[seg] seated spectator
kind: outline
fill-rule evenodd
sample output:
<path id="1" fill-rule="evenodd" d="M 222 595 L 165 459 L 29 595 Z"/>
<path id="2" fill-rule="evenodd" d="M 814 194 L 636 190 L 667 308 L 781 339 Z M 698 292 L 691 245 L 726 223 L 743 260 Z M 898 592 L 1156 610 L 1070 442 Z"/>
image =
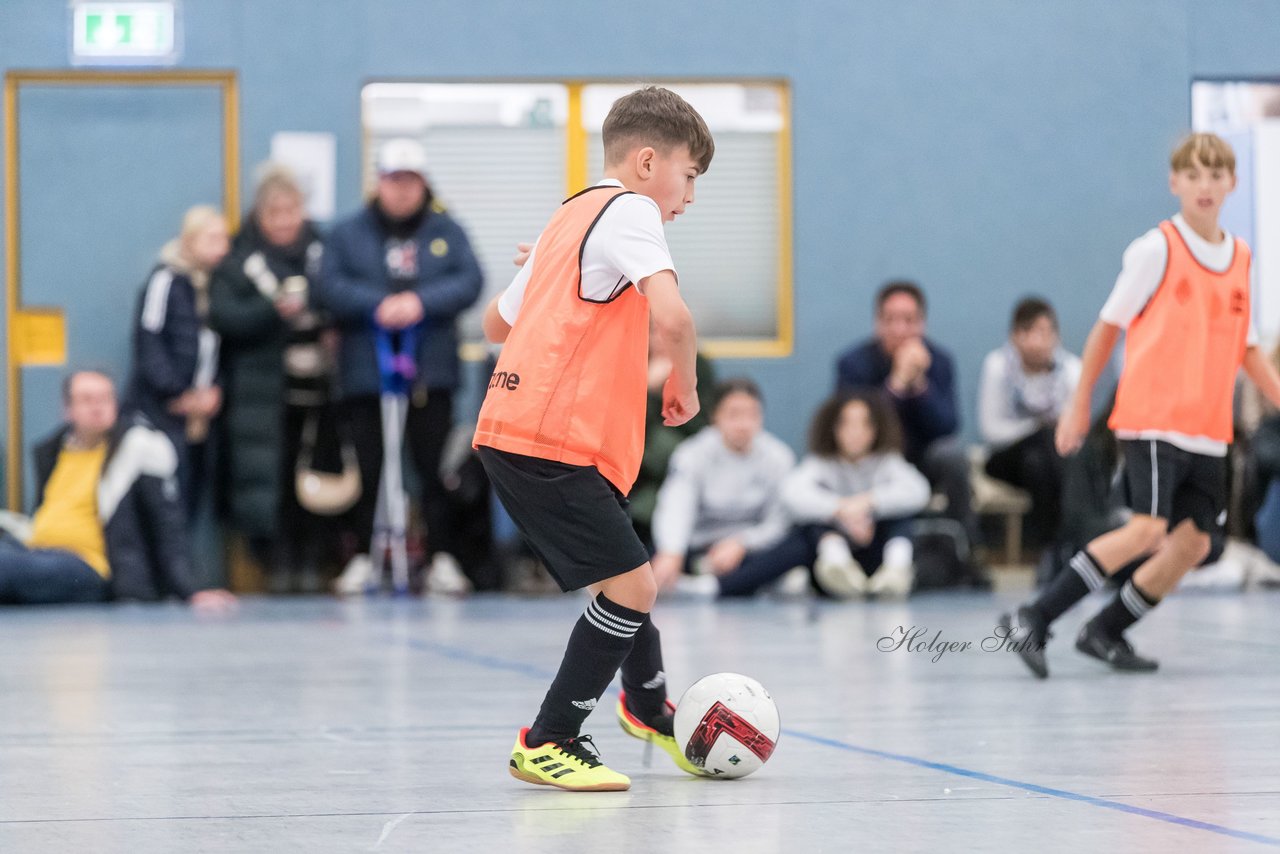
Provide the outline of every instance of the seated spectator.
<path id="1" fill-rule="evenodd" d="M 235 598 L 225 590 L 194 590 L 187 544 L 185 515 L 175 489 L 176 452 L 164 434 L 150 428 L 142 419 L 119 420 L 114 385 L 108 376 L 91 370 L 70 374 L 63 387 L 66 424 L 34 449 L 39 491 L 30 540 L 24 545 L 8 537 L 0 542 L 0 604 L 46 604 L 119 600 L 155 600 L 175 596 L 204 611 L 222 611 L 234 606 Z"/>
<path id="2" fill-rule="evenodd" d="M 816 554 L 812 572 L 817 588 L 839 598 L 864 592 L 907 595 L 913 583 L 911 519 L 926 507 L 930 496 L 928 480 L 903 457 L 900 427 L 892 409 L 877 392 L 857 392 L 833 397 L 818 410 L 811 427 L 810 453 L 787 481 L 782 496 L 789 515 L 797 524 L 810 526 Z"/>
<path id="3" fill-rule="evenodd" d="M 224 498 L 232 526 L 245 536 L 257 560 L 267 570 L 269 591 L 315 593 L 323 589 L 317 565 L 328 524 L 300 507 L 295 489 L 295 468 L 308 424 L 314 447 L 330 392 L 331 357 L 323 342 L 324 318 L 313 306 L 323 247 L 314 225 L 306 219 L 303 191 L 286 168 L 268 163 L 259 177 L 253 203 L 225 261 L 214 271 L 210 288 L 209 324 L 221 337 L 224 398 L 222 461 L 226 474 Z M 327 438 L 332 438 L 333 424 L 325 419 Z"/>
<path id="4" fill-rule="evenodd" d="M 646 408 L 645 441 L 640 469 L 628 499 L 633 525 L 642 542 L 652 550 L 654 546 L 652 529 L 659 491 L 667 475 L 669 464 L 677 446 L 707 427 L 715 381 L 714 370 L 711 362 L 699 352 L 696 357 L 696 370 L 700 408 L 698 414 L 684 424 L 674 427 L 665 425 L 662 413 L 664 385 L 671 371 L 671 360 L 651 347 L 649 355 L 649 389 Z"/>
<path id="5" fill-rule="evenodd" d="M 1046 301 L 1033 297 L 1021 300 L 1014 310 L 1008 343 L 987 355 L 982 368 L 979 398 L 979 419 L 982 438 L 988 445 L 987 474 L 1031 493 L 1032 505 L 1027 522 L 1027 542 L 1037 549 L 1055 540 L 1060 520 L 1064 462 L 1055 449 L 1054 434 L 1057 420 L 1080 379 L 1081 360 L 1061 348 L 1056 312 Z"/>
<path id="6" fill-rule="evenodd" d="M 980 530 L 972 506 L 968 451 L 958 435 L 960 424 L 957 404 L 955 370 L 951 355 L 925 336 L 926 298 L 919 286 L 909 281 L 890 281 L 879 290 L 875 302 L 876 316 L 874 336 L 844 352 L 837 360 L 836 391 L 874 389 L 888 394 L 902 427 L 903 453 L 907 461 L 919 469 L 947 499 L 946 515 L 961 523 L 972 545 L 980 543 Z"/>
<path id="7" fill-rule="evenodd" d="M 793 525 L 788 534 L 773 547 L 747 559 L 736 569 L 714 576 L 714 587 L 697 577 L 685 589 L 724 596 L 749 595 L 798 566 L 810 567 L 813 584 L 821 595 L 847 599 L 865 593 L 907 596 L 913 583 L 911 519 L 927 505 L 930 495 L 928 480 L 902 457 L 900 431 L 891 406 L 876 392 L 845 392 L 826 401 L 814 416 L 810 431 L 810 453 L 783 482 L 782 503 Z"/>
<path id="8" fill-rule="evenodd" d="M 221 390 L 217 383 L 218 337 L 208 326 L 208 283 L 211 271 L 221 262 L 229 247 L 226 224 L 221 214 L 212 207 L 197 205 L 186 212 L 179 237 L 165 245 L 138 301 L 133 339 L 133 368 L 127 399 L 128 406 L 138 410 L 171 440 L 178 454 L 177 478 L 188 520 L 193 518 L 211 474 L 208 442 L 211 422 L 221 408 Z"/>
<path id="9" fill-rule="evenodd" d="M 795 465 L 795 455 L 782 441 L 764 431 L 762 395 L 757 385 L 749 379 L 732 379 L 715 388 L 715 401 L 711 414 L 711 424 L 680 444 L 672 455 L 666 477 L 658 494 L 653 520 L 653 535 L 657 551 L 652 562 L 659 589 L 672 587 L 689 562 L 702 562 L 711 572 L 722 575 L 733 572 L 779 542 L 790 528 L 780 496 L 783 479 Z"/>

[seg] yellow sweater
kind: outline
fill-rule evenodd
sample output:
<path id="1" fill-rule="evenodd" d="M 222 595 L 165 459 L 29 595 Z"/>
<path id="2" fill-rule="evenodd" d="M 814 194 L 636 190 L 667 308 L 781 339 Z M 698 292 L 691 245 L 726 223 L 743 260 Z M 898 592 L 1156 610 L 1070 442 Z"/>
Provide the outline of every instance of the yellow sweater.
<path id="1" fill-rule="evenodd" d="M 34 514 L 31 548 L 58 549 L 70 552 L 82 559 L 105 579 L 110 577 L 104 532 L 97 510 L 97 490 L 105 460 L 107 447 L 105 442 L 89 450 L 62 449 L 44 492 L 43 502 Z"/>

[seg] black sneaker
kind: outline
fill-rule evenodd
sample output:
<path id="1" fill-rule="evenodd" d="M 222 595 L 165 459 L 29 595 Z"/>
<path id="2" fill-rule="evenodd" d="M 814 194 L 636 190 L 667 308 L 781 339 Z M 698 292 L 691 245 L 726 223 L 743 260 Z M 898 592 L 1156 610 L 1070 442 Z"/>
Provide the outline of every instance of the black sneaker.
<path id="1" fill-rule="evenodd" d="M 1128 672 L 1151 672 L 1158 669 L 1158 661 L 1138 656 L 1131 645 L 1122 637 L 1113 637 L 1104 632 L 1092 619 L 1082 627 L 1078 635 L 1075 646 L 1080 652 L 1106 663 L 1114 670 Z"/>
<path id="2" fill-rule="evenodd" d="M 1051 636 L 1045 623 L 1038 613 L 1028 606 L 1022 606 L 1012 615 L 1006 613 L 1000 616 L 998 626 L 1005 630 L 1004 641 L 1007 648 L 1016 653 L 1037 678 L 1044 679 L 1049 675 L 1044 647 Z"/>

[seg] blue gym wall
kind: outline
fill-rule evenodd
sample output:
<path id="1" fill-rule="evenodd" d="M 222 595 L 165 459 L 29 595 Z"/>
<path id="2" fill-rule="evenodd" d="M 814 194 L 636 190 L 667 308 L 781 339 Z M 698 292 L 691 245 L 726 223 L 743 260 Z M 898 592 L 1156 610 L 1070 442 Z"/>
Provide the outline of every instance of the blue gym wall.
<path id="1" fill-rule="evenodd" d="M 1165 183 L 1165 154 L 1189 121 L 1189 83 L 1196 76 L 1274 75 L 1280 71 L 1280 15 L 1268 0 L 912 0 L 760 2 L 650 0 L 641 7 L 580 0 L 433 2 L 405 0 L 186 0 L 183 67 L 236 68 L 241 82 L 241 140 L 245 182 L 276 130 L 332 131 L 338 136 L 340 209 L 359 202 L 360 85 L 371 78 L 512 78 L 761 76 L 786 78 L 793 84 L 796 346 L 791 358 L 724 363 L 721 372 L 754 374 L 769 397 L 769 427 L 794 444 L 802 443 L 807 414 L 831 386 L 833 355 L 869 330 L 872 291 L 889 276 L 910 276 L 922 281 L 931 297 L 930 334 L 953 350 L 959 363 L 966 425 L 972 436 L 977 374 L 982 355 L 1002 340 L 1011 303 L 1027 291 L 1048 294 L 1059 307 L 1067 344 L 1078 350 L 1129 240 L 1171 211 Z M 0 68 L 57 68 L 67 66 L 68 6 L 63 0 L 3 0 L 0 4 Z M 122 366 L 132 295 L 154 246 L 118 248 L 118 268 L 102 274 L 123 292 L 108 300 L 87 293 L 92 284 L 74 276 L 65 282 L 65 303 L 93 298 L 102 304 L 90 332 L 72 328 L 72 360 L 103 360 L 103 342 L 115 342 L 113 364 Z M 67 254 L 69 236 L 31 218 L 58 207 L 27 200 L 25 265 Z M 27 370 L 27 440 L 57 419 L 53 368 Z M 39 193 L 37 176 L 59 170 L 56 145 L 27 144 L 24 136 L 24 192 Z M 126 182 L 113 206 L 120 217 L 142 216 L 149 203 L 144 183 Z M 109 139 L 114 112 L 99 116 Z"/>

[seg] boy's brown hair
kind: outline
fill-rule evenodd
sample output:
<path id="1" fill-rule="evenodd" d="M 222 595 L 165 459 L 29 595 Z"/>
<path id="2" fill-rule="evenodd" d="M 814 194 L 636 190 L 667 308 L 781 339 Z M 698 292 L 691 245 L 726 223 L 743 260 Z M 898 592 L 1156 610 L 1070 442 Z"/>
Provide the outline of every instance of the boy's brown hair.
<path id="1" fill-rule="evenodd" d="M 701 174 L 706 172 L 714 153 L 714 142 L 706 123 L 696 110 L 677 94 L 666 88 L 650 86 L 626 94 L 614 102 L 603 124 L 603 142 L 606 163 L 612 165 L 623 159 L 635 146 L 651 146 L 665 154 L 681 145 L 686 145 Z"/>
<path id="2" fill-rule="evenodd" d="M 1014 332 L 1024 331 L 1030 328 L 1042 317 L 1048 318 L 1056 331 L 1058 327 L 1058 319 L 1055 311 L 1050 303 L 1042 298 L 1033 296 L 1029 296 L 1020 300 L 1013 311 L 1010 330 Z"/>
<path id="3" fill-rule="evenodd" d="M 1208 133 L 1192 133 L 1183 139 L 1172 153 L 1170 160 L 1171 171 L 1175 172 L 1200 165 L 1212 169 L 1225 169 L 1234 176 L 1236 160 L 1234 152 L 1230 144 L 1216 134 Z"/>

